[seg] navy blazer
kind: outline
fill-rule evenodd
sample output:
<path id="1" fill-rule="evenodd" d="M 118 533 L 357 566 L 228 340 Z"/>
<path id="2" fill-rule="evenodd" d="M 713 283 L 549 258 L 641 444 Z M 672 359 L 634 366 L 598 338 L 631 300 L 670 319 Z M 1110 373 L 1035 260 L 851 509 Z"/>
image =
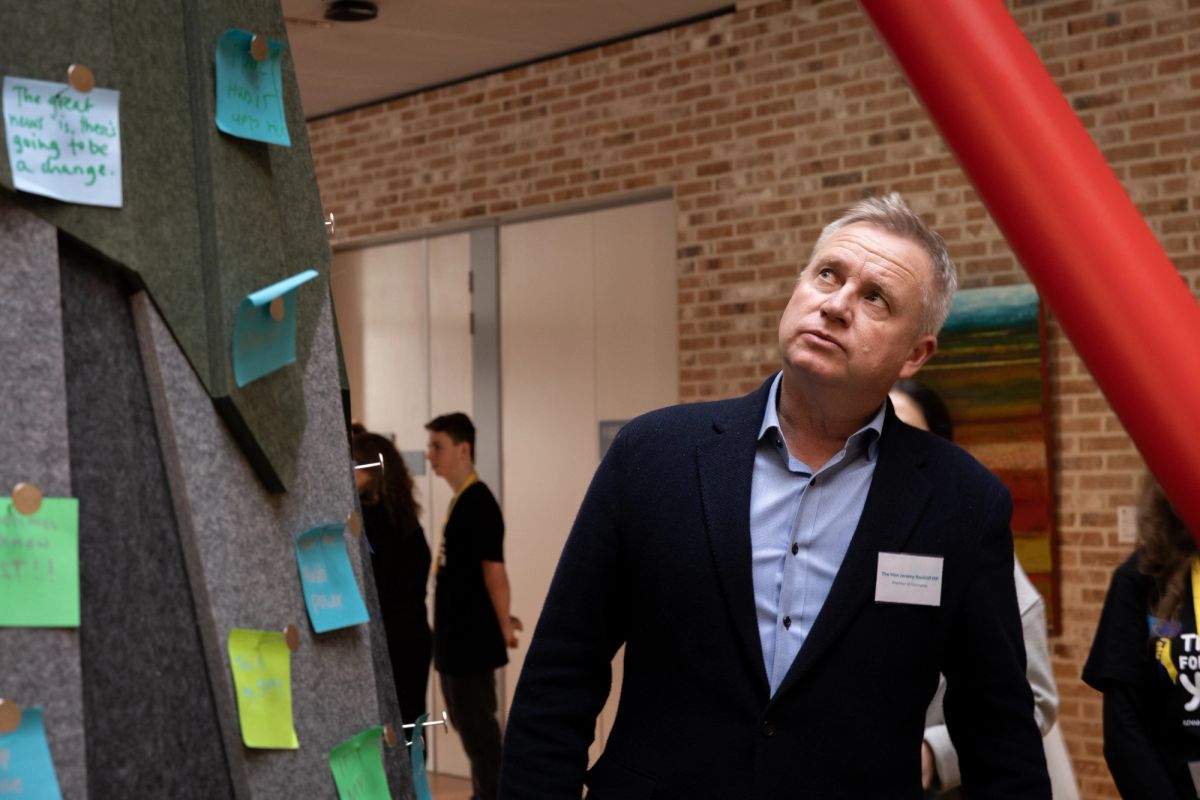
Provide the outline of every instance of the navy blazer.
<path id="1" fill-rule="evenodd" d="M 888 404 L 876 468 L 862 516 L 828 598 L 776 695 L 770 696 L 756 619 L 751 567 L 750 494 L 756 443 L 770 381 L 740 399 L 667 408 L 642 416 L 623 427 L 593 478 L 565 547 L 518 682 L 506 734 L 500 796 L 506 800 L 578 800 L 585 783 L 592 800 L 694 799 L 921 798 L 920 754 L 925 712 L 942 672 L 948 677 L 944 711 L 959 755 L 964 788 L 974 800 L 1051 797 L 1040 738 L 1034 719 L 1012 571 L 1011 498 L 1001 483 L 960 448 L 899 422 Z M 877 563 L 880 551 L 944 557 L 941 603 L 939 607 L 874 603 Z M 611 659 L 622 644 L 626 646 L 619 708 L 602 756 L 590 771 L 586 765 L 596 719 L 611 689 Z"/>

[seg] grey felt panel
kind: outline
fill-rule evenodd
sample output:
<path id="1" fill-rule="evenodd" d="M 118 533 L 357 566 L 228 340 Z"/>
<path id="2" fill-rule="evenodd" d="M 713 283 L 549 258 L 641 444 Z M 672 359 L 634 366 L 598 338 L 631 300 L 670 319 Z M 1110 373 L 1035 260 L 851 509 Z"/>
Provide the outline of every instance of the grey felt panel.
<path id="1" fill-rule="evenodd" d="M 394 682 L 394 674 L 390 659 L 378 598 L 376 586 L 372 569 L 363 569 L 362 574 L 362 584 L 364 597 L 371 619 L 369 630 L 372 661 L 376 686 L 376 698 L 382 717 L 399 726 L 401 719 L 401 712 Z M 407 748 L 403 746 L 391 749 L 385 746 L 383 750 L 385 767 L 393 797 L 402 800 L 416 800 L 411 778 L 411 764 Z M 364 536 L 359 542 L 359 555 L 363 564 L 371 562 L 367 542 Z M 401 729 L 397 726 L 397 733 L 401 735 Z M 402 720 L 406 724 L 411 720 Z"/>
<path id="2" fill-rule="evenodd" d="M 286 40 L 280 6 L 272 0 L 163 0 L 42 0 L 35 15 L 20 3 L 0 3 L 0 29 L 6 33 L 0 67 L 6 74 L 62 81 L 66 65 L 78 61 L 94 68 L 99 86 L 120 89 L 125 208 L 115 210 L 65 204 L 17 192 L 14 198 L 98 252 L 136 272 L 264 484 L 275 493 L 289 488 L 296 468 L 297 444 L 305 424 L 301 377 L 325 294 L 331 259 L 290 50 L 283 56 L 283 91 L 292 147 L 281 147 L 229 137 L 215 128 L 215 46 L 222 31 L 234 26 Z M 323 277 L 298 290 L 298 368 L 286 369 L 239 389 L 231 372 L 232 335 L 237 305 L 244 295 L 308 268 L 320 269 Z M 0 140 L 0 185 L 12 189 L 4 142 Z"/>
<path id="3" fill-rule="evenodd" d="M 329 798 L 337 796 L 327 762 L 328 751 L 344 738 L 385 721 L 395 721 L 381 705 L 373 661 L 370 625 L 315 636 L 308 623 L 293 550 L 293 537 L 314 525 L 343 520 L 356 504 L 349 449 L 342 417 L 330 308 L 326 299 L 318 317 L 309 360 L 303 372 L 307 423 L 297 440 L 298 460 L 293 489 L 286 495 L 270 495 L 258 480 L 157 312 L 143 294 L 133 298 L 134 315 L 195 603 L 200 610 L 198 622 L 237 796 Z M 226 642 L 232 627 L 279 631 L 290 622 L 302 631 L 300 650 L 292 656 L 293 704 L 299 751 L 250 750 L 241 745 Z M 361 545 L 348 539 L 354 572 L 362 587 L 363 563 Z M 412 783 L 402 761 L 403 786 Z"/>
<path id="4" fill-rule="evenodd" d="M 95 798 L 172 798 L 176 800 L 217 800 L 233 796 L 173 511 L 129 305 L 127 282 L 96 256 L 63 239 L 60 245 L 71 476 L 74 495 L 80 499 L 82 608 L 81 643 L 90 792 Z"/>
<path id="5" fill-rule="evenodd" d="M 283 53 L 283 91 L 292 147 L 284 148 L 227 136 L 208 123 L 197 131 L 198 149 L 206 147 L 214 184 L 212 190 L 214 226 L 218 231 L 216 259 L 221 265 L 221 319 L 233 320 L 242 297 L 268 284 L 309 268 L 317 269 L 323 276 L 297 290 L 297 355 L 300 366 L 308 361 L 318 315 L 327 298 L 330 254 L 289 47 Z M 235 432 L 243 425 L 254 435 L 254 444 L 261 452 L 247 451 L 253 465 L 272 492 L 290 487 L 296 462 L 297 431 L 303 428 L 304 403 L 300 401 L 301 369 L 284 369 L 239 389 L 234 380 L 228 359 L 214 377 L 214 386 L 222 387 L 230 400 L 217 405 Z M 265 33 L 286 43 L 286 35 L 279 7 L 269 3 L 251 4 L 212 0 L 201 3 L 192 40 L 214 44 L 229 26 Z M 218 89 L 213 71 L 202 71 L 204 88 L 195 95 L 205 107 L 196 119 L 212 119 Z"/>
<path id="6" fill-rule="evenodd" d="M 65 83 L 67 65 L 78 62 L 92 68 L 99 87 L 120 89 L 124 208 L 112 209 L 68 204 L 21 192 L 14 195 L 20 203 L 113 260 L 139 272 L 174 323 L 173 328 L 185 349 L 198 360 L 197 368 L 207 382 L 207 342 L 201 250 L 192 138 L 189 72 L 184 53 L 183 5 L 179 1 L 150 3 L 115 0 L 40 0 L 34 15 L 26 3 L 0 3 L 0 30 L 5 32 L 0 61 L 4 74 Z M 0 142 L 0 185 L 13 188 L 5 143 Z"/>
<path id="7" fill-rule="evenodd" d="M 49 496 L 69 496 L 71 491 L 57 240 L 55 228 L 34 215 L 11 204 L 0 195 L 0 252 L 4 263 L 0 271 L 0 360 L 6 366 L 6 377 L 0 384 L 0 453 L 0 493 L 7 495 L 17 482 L 33 481 Z M 24 705 L 42 705 L 50 747 L 64 797 L 71 800 L 88 797 L 84 739 L 84 718 L 78 630 L 0 628 L 0 695 Z"/>

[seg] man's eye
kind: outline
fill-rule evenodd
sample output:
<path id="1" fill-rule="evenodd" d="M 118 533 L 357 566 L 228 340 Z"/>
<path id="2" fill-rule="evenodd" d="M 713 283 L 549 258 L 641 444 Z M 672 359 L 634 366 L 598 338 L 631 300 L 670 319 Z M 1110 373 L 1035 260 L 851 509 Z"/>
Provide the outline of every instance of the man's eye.
<path id="1" fill-rule="evenodd" d="M 878 292 L 870 292 L 864 298 L 869 302 L 878 305 L 886 305 L 883 296 Z"/>
<path id="2" fill-rule="evenodd" d="M 832 270 L 828 268 L 825 268 L 820 270 L 817 274 L 819 278 L 826 280 L 831 280 L 833 276 Z"/>

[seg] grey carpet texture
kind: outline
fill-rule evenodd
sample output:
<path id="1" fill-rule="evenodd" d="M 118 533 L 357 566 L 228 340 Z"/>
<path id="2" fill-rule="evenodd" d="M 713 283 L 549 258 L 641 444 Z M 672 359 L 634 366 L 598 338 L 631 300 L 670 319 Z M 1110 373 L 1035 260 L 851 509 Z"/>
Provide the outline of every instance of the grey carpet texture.
<path id="1" fill-rule="evenodd" d="M 7 496 L 17 482 L 35 482 L 49 498 L 71 496 L 71 486 L 57 236 L 56 229 L 37 216 L 14 205 L 0 193 L 0 244 L 4 250 L 0 275 L 0 359 L 7 371 L 0 385 L 0 403 L 5 411 L 0 420 L 0 495 Z M 24 706 L 42 705 L 49 743 L 63 795 L 68 800 L 88 798 L 79 632 L 71 629 L 0 628 L 0 695 Z"/>
<path id="2" fill-rule="evenodd" d="M 305 402 L 296 369 L 285 369 L 240 389 L 235 385 L 230 366 L 236 308 L 245 295 L 312 267 L 324 276 L 297 291 L 297 355 L 301 371 L 308 358 L 312 335 L 328 288 L 327 275 L 332 261 L 290 49 L 284 49 L 281 65 L 282 94 L 292 146 L 284 148 L 222 134 L 215 126 L 215 46 L 222 32 L 234 26 L 287 41 L 280 3 L 270 0 L 180 0 L 151 4 L 103 0 L 40 0 L 33 15 L 23 3 L 0 3 L 0 30 L 6 34 L 0 60 L 5 74 L 62 83 L 68 63 L 90 65 L 99 86 L 119 90 L 122 139 L 123 208 L 117 209 L 84 206 L 21 193 L 18 202 L 91 249 L 138 275 L 209 394 L 219 407 L 261 480 L 275 493 L 290 489 L 299 458 L 294 445 L 304 427 Z M 13 189 L 5 140 L 0 137 L 0 187 Z"/>
<path id="3" fill-rule="evenodd" d="M 235 792 L 239 797 L 336 798 L 327 755 L 338 742 L 369 727 L 400 719 L 387 700 L 395 691 L 377 683 L 391 680 L 389 669 L 378 673 L 372 649 L 374 623 L 319 635 L 313 633 L 307 619 L 292 542 L 296 535 L 315 525 L 343 520 L 357 506 L 343 414 L 328 294 L 316 322 L 310 357 L 302 370 L 307 421 L 296 443 L 298 457 L 294 483 L 284 496 L 266 491 L 147 295 L 135 295 L 132 306 L 195 606 L 200 610 L 197 619 Z M 276 631 L 291 623 L 301 631 L 301 647 L 291 658 L 294 721 L 301 748 L 295 751 L 246 749 L 241 742 L 226 641 L 233 627 Z M 392 789 L 401 796 L 409 796 L 411 780 L 405 757 L 393 751 L 386 758 L 395 764 Z M 361 543 L 346 536 L 356 580 L 362 587 L 364 556 Z"/>
<path id="4" fill-rule="evenodd" d="M 129 286 L 116 270 L 65 238 L 60 241 L 62 296 L 73 495 L 80 498 L 81 634 L 89 789 L 93 798 L 171 798 L 175 800 L 219 800 L 233 796 L 210 682 L 196 625 L 196 617 L 129 304 Z"/>

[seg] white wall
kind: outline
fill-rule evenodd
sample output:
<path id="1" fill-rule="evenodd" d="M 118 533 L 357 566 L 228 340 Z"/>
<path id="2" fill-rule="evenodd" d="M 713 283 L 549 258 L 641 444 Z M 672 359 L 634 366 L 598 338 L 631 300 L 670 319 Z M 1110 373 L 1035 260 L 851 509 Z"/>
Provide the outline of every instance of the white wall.
<path id="1" fill-rule="evenodd" d="M 506 559 L 513 592 L 513 611 L 528 628 L 501 679 L 502 720 L 506 715 L 527 644 L 572 520 L 598 462 L 598 422 L 623 419 L 677 401 L 675 221 L 674 202 L 667 200 L 503 225 L 500 229 L 500 362 L 502 503 L 506 519 Z M 372 430 L 395 434 L 400 450 L 423 450 L 427 436 L 423 424 L 437 414 L 458 410 L 473 414 L 471 302 L 468 286 L 471 235 L 464 233 L 335 253 L 332 285 L 351 389 L 352 415 Z M 416 478 L 427 537 L 435 548 L 451 493 L 445 483 L 428 475 Z M 446 774 L 467 775 L 469 770 L 457 736 L 431 736 L 431 768 Z M 596 727 L 600 742 L 606 736 L 616 704 L 611 700 Z M 444 704 L 435 685 L 429 706 L 435 718 Z M 614 674 L 619 688 L 620 660 Z"/>
<path id="2" fill-rule="evenodd" d="M 500 236 L 502 459 L 506 524 L 506 558 L 513 589 L 513 609 L 528 628 L 507 669 L 506 700 L 511 700 L 532 627 L 539 615 L 561 548 L 598 461 L 598 423 L 602 420 L 622 420 L 677 401 L 675 215 L 673 202 L 668 200 L 502 226 Z M 616 706 L 612 699 L 597 724 L 598 741 L 605 738 Z M 614 666 L 614 697 L 619 686 L 620 658 Z"/>
<path id="3" fill-rule="evenodd" d="M 423 451 L 428 437 L 423 424 L 438 414 L 459 410 L 472 414 L 469 266 L 469 234 L 462 234 L 404 242 L 335 254 L 332 276 L 332 286 L 351 390 L 351 414 L 370 430 L 393 435 L 400 451 Z M 436 549 L 451 493 L 444 481 L 429 474 L 413 476 L 418 500 L 423 508 L 422 523 L 432 551 Z M 430 737 L 430 768 L 451 775 L 469 775 L 469 765 L 458 738 L 438 732 Z M 444 704 L 432 670 L 428 707 L 432 719 L 438 717 Z M 432 612 L 432 580 L 427 601 Z"/>

